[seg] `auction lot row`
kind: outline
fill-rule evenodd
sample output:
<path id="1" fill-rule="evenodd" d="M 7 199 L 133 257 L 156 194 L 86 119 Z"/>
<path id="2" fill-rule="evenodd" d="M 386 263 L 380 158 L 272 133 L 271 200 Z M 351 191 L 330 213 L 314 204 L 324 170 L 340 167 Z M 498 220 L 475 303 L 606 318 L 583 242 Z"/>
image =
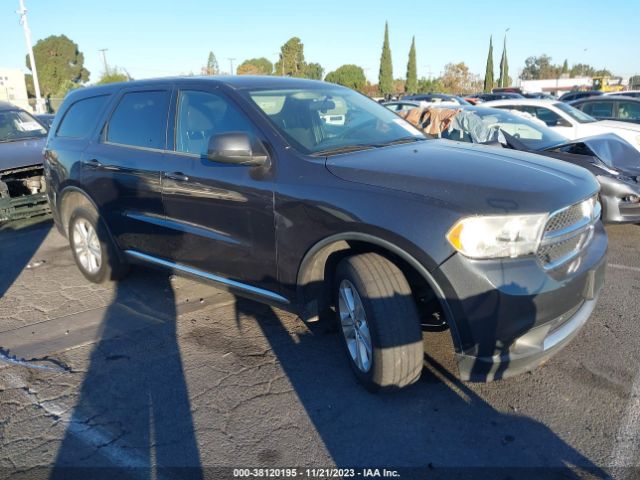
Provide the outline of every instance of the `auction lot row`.
<path id="1" fill-rule="evenodd" d="M 0 369 L 0 470 L 22 470 L 25 476 L 51 466 L 61 473 L 67 467 L 145 468 L 157 464 L 198 469 L 208 467 L 422 467 L 436 472 L 449 467 L 572 467 L 577 476 L 605 477 L 613 467 L 640 466 L 640 324 L 640 227 L 633 225 L 607 226 L 610 244 L 606 283 L 593 316 L 569 346 L 534 372 L 487 384 L 459 382 L 448 333 L 424 333 L 425 369 L 418 384 L 392 395 L 372 395 L 354 383 L 336 334 L 320 325 L 306 325 L 292 314 L 244 300 L 209 286 L 148 269 L 139 269 L 121 283 L 99 286 L 86 282 L 75 266 L 66 240 L 47 221 L 20 228 L 5 227 L 0 233 L 0 345 L 3 358 Z M 625 469 L 620 477 L 634 478 L 638 471 Z"/>

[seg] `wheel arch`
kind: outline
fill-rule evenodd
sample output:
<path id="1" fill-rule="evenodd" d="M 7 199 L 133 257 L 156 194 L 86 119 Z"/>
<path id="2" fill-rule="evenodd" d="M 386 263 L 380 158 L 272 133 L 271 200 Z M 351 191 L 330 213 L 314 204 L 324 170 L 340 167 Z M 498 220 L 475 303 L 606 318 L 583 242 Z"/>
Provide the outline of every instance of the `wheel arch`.
<path id="1" fill-rule="evenodd" d="M 418 275 L 429 287 L 436 297 L 451 331 L 456 350 L 460 344 L 457 328 L 451 308 L 442 289 L 427 268 L 411 254 L 404 249 L 393 243 L 381 238 L 370 234 L 358 232 L 347 232 L 330 236 L 318 242 L 308 250 L 303 259 L 298 270 L 296 286 L 297 301 L 301 308 L 303 321 L 315 321 L 330 306 L 329 291 L 333 278 L 333 273 L 337 264 L 341 259 L 354 254 L 369 252 L 376 252 L 388 258 L 398 266 L 407 277 L 413 274 Z"/>

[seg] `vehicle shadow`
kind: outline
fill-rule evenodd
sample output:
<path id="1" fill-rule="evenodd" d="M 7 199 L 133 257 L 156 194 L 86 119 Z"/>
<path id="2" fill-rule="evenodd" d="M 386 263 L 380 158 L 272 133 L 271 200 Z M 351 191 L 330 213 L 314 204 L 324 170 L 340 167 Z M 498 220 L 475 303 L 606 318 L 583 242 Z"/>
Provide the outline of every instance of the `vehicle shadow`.
<path id="1" fill-rule="evenodd" d="M 56 479 L 85 478 L 89 479 L 158 478 L 203 479 L 188 395 L 176 333 L 176 309 L 175 296 L 167 273 L 138 268 L 126 279 L 117 284 L 115 297 L 104 316 L 100 341 L 93 348 L 78 398 L 72 413 L 49 478 Z"/>
<path id="2" fill-rule="evenodd" d="M 254 322 L 262 331 L 325 447 L 338 467 L 373 468 L 401 468 L 402 479 L 425 478 L 498 478 L 553 479 L 608 478 L 607 474 L 543 424 L 526 416 L 498 411 L 453 374 L 451 365 L 444 367 L 439 360 L 427 353 L 422 378 L 414 385 L 393 393 L 371 394 L 356 384 L 337 334 L 318 324 L 310 324 L 308 333 L 293 339 L 273 308 L 240 298 L 235 298 L 236 323 Z M 429 333 L 424 336 L 429 353 L 436 334 Z M 277 451 L 278 443 L 274 438 L 274 445 L 269 446 Z"/>
<path id="3" fill-rule="evenodd" d="M 10 222 L 0 225 L 0 298 L 4 295 L 27 266 L 35 253 L 51 230 L 53 223 L 50 219 L 38 223 L 19 221 Z"/>

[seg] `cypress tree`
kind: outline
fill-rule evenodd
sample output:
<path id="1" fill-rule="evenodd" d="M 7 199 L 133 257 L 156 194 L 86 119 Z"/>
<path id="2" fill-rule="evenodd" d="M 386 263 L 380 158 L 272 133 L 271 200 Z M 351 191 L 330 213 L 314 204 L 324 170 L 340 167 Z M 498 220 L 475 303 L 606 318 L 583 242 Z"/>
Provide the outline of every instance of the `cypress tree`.
<path id="1" fill-rule="evenodd" d="M 393 92 L 393 78 L 392 65 L 391 52 L 389 44 L 388 23 L 385 21 L 385 31 L 380 64 L 379 79 L 379 89 L 381 94 L 386 97 Z"/>
<path id="2" fill-rule="evenodd" d="M 487 59 L 485 76 L 484 83 L 484 93 L 490 93 L 493 87 L 494 81 L 493 60 L 493 56 L 492 35 L 490 38 L 490 44 L 489 51 Z"/>
<path id="3" fill-rule="evenodd" d="M 417 65 L 416 56 L 415 41 L 415 37 L 413 37 L 412 40 L 407 67 L 407 72 L 405 90 L 407 93 L 414 94 L 417 92 Z"/>
<path id="4" fill-rule="evenodd" d="M 508 87 L 509 82 L 508 71 L 508 64 L 506 48 L 506 35 L 505 35 L 503 47 L 503 51 L 501 60 L 500 65 L 500 72 L 499 87 Z"/>

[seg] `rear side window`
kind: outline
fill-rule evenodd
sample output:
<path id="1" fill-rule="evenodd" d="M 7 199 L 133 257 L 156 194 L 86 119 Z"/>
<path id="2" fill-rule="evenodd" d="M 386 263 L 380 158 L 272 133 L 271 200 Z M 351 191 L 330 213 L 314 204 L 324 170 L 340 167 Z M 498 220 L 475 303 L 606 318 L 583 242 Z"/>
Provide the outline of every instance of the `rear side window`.
<path id="1" fill-rule="evenodd" d="M 582 106 L 582 110 L 586 113 L 597 118 L 600 117 L 606 117 L 610 118 L 613 117 L 613 102 L 593 102 L 591 103 L 587 103 Z"/>
<path id="2" fill-rule="evenodd" d="M 96 124 L 97 118 L 109 98 L 108 94 L 80 100 L 71 105 L 64 117 L 56 133 L 56 137 L 83 138 L 89 135 Z"/>
<path id="3" fill-rule="evenodd" d="M 166 129 L 169 98 L 169 91 L 142 91 L 128 93 L 123 96 L 115 110 L 109 122 L 106 138 L 108 142 L 124 145 L 158 149 L 165 149 Z"/>

